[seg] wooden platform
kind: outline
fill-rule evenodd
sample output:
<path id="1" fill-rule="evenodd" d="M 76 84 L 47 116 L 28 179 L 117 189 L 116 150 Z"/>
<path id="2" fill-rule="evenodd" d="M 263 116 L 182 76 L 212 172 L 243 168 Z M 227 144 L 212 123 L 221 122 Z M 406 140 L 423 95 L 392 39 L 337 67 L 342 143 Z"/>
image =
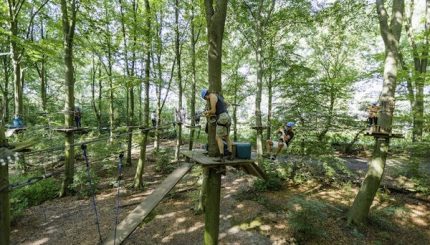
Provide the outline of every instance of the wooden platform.
<path id="1" fill-rule="evenodd" d="M 365 131 L 364 136 L 370 136 L 382 138 L 404 138 L 403 134 L 388 133 L 384 132 L 366 132 Z"/>
<path id="2" fill-rule="evenodd" d="M 236 168 L 241 169 L 245 172 L 260 178 L 267 179 L 266 175 L 262 169 L 255 163 L 255 159 L 241 159 L 227 160 L 226 158 L 224 163 L 222 163 L 217 161 L 219 158 L 210 157 L 204 154 L 207 151 L 196 149 L 192 151 L 181 151 L 181 155 L 182 154 L 191 160 L 206 167 L 224 166 L 229 165 L 227 166 L 232 166 Z"/>
<path id="3" fill-rule="evenodd" d="M 76 128 L 78 127 L 73 127 L 69 128 L 52 128 L 53 132 L 54 131 L 65 133 L 78 132 L 85 133 L 89 132 L 88 128 L 84 127 Z"/>
<path id="4" fill-rule="evenodd" d="M 267 126 L 251 126 L 252 129 L 257 130 L 262 130 L 267 129 Z"/>
<path id="5" fill-rule="evenodd" d="M 116 238 L 113 232 L 104 242 L 104 244 L 121 244 L 143 221 L 148 215 L 161 201 L 179 181 L 191 168 L 193 164 L 186 163 L 179 167 L 173 172 L 157 187 L 153 193 L 144 199 L 142 203 L 137 206 L 117 227 Z"/>
<path id="6" fill-rule="evenodd" d="M 199 128 L 200 130 L 201 126 L 202 125 L 191 126 L 193 125 L 185 125 L 186 128 L 194 129 Z"/>
<path id="7" fill-rule="evenodd" d="M 26 130 L 28 128 L 24 127 L 20 127 L 22 128 L 10 128 L 6 130 L 5 135 L 7 137 L 11 137 L 13 134 L 21 132 Z"/>

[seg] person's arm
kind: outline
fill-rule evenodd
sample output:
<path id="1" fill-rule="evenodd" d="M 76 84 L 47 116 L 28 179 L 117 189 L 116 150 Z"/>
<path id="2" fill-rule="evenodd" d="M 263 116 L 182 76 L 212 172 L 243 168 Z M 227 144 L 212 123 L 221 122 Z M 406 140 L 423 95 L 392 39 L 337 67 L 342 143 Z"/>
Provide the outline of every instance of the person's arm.
<path id="1" fill-rule="evenodd" d="M 213 115 L 216 113 L 216 104 L 218 100 L 218 99 L 216 95 L 211 93 L 210 95 L 209 93 L 210 108 L 211 109 L 206 112 L 206 113 L 208 116 Z"/>

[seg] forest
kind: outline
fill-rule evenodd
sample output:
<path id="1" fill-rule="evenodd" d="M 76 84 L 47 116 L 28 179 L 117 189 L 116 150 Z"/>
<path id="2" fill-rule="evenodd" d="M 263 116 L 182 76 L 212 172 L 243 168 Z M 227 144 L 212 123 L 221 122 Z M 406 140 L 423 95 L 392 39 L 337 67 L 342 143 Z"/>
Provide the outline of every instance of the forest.
<path id="1" fill-rule="evenodd" d="M 430 244 L 430 82 L 426 79 L 430 47 L 430 0 L 90 0 L 1 0 L 0 6 L 0 245 L 19 244 L 324 244 Z"/>

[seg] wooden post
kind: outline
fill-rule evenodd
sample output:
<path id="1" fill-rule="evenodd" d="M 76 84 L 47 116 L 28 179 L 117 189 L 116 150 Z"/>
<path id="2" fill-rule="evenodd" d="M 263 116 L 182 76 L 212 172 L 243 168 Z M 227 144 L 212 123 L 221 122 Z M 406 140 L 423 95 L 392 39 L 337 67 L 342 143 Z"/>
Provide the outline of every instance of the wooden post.
<path id="1" fill-rule="evenodd" d="M 218 244 L 219 225 L 220 203 L 221 176 L 219 167 L 217 168 L 212 167 L 207 169 L 208 175 L 208 179 L 203 187 L 206 191 L 207 194 L 205 200 L 205 222 L 204 245 L 213 245 Z"/>
<path id="2" fill-rule="evenodd" d="M 7 186 L 9 185 L 8 174 L 8 166 L 7 162 L 8 150 L 5 148 L 0 148 L 1 151 L 0 156 L 1 161 L 0 162 L 0 245 L 5 245 L 9 244 L 10 240 L 10 208 L 8 190 Z"/>

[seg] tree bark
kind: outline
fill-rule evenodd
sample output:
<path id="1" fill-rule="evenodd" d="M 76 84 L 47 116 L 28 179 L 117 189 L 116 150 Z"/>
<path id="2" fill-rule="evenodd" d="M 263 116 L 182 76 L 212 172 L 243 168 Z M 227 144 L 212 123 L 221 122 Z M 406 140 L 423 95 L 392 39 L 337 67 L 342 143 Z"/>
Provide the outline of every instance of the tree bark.
<path id="1" fill-rule="evenodd" d="M 75 105 L 74 96 L 74 86 L 75 80 L 74 76 L 73 55 L 73 46 L 77 9 L 78 8 L 76 0 L 67 1 L 65 0 L 61 0 L 62 23 L 63 31 L 64 66 L 65 70 L 65 92 L 66 96 L 64 112 L 65 110 L 65 127 L 69 128 L 73 127 Z M 64 196 L 68 194 L 70 190 L 70 186 L 73 182 L 74 170 L 74 136 L 73 132 L 66 133 L 65 146 L 65 177 L 62 183 L 60 191 L 60 196 Z"/>
<path id="2" fill-rule="evenodd" d="M 395 104 L 395 92 L 397 76 L 398 62 L 398 47 L 402 26 L 402 20 L 404 12 L 404 0 L 393 0 L 391 23 L 389 27 L 388 22 L 388 15 L 383 0 L 377 0 L 376 3 L 380 27 L 381 35 L 384 42 L 386 55 L 384 69 L 384 78 L 381 101 L 381 110 L 380 123 L 381 129 L 387 132 L 391 132 L 393 115 Z M 374 150 L 371 161 L 369 163 L 369 168 L 364 180 L 349 212 L 348 217 L 348 223 L 354 223 L 358 224 L 363 223 L 366 219 L 375 196 L 380 184 L 384 171 L 387 155 L 389 148 L 389 138 L 379 138 L 375 137 L 375 143 Z"/>

